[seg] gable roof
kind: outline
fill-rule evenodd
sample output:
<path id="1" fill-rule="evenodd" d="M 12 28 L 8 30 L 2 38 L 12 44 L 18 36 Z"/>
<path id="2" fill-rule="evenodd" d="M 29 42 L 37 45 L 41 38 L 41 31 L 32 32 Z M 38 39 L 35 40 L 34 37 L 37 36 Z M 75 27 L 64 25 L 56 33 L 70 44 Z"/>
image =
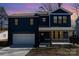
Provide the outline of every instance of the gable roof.
<path id="1" fill-rule="evenodd" d="M 9 17 L 38 17 L 38 15 L 41 16 L 45 16 L 49 15 L 45 12 L 40 13 L 42 12 L 38 13 L 18 13 L 9 15 Z"/>
<path id="2" fill-rule="evenodd" d="M 70 11 L 66 9 L 61 7 L 61 8 L 58 9 L 52 12 L 53 13 L 67 13 L 72 14 L 72 12 L 70 12 Z"/>

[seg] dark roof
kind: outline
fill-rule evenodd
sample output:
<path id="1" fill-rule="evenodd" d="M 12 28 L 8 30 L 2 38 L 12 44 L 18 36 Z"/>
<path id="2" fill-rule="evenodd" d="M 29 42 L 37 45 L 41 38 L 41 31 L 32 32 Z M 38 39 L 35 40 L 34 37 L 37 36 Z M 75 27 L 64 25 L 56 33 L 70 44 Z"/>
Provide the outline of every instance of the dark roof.
<path id="1" fill-rule="evenodd" d="M 13 14 L 8 16 L 11 17 L 34 17 L 43 16 L 47 16 L 49 14 L 45 13 L 17 13 L 19 14 Z"/>
<path id="2" fill-rule="evenodd" d="M 14 14 L 8 16 L 10 17 L 36 17 L 35 14 L 36 13 L 17 13 L 19 14 Z"/>
<path id="3" fill-rule="evenodd" d="M 70 11 L 66 9 L 61 7 L 61 8 L 58 9 L 52 12 L 53 13 L 67 13 L 72 14 L 72 12 L 70 12 Z"/>

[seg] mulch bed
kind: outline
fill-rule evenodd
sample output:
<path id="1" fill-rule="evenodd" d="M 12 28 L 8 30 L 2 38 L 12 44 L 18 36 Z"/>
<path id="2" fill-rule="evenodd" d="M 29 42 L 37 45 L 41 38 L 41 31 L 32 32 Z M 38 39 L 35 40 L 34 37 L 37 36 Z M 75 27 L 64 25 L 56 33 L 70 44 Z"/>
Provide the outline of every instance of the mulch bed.
<path id="1" fill-rule="evenodd" d="M 31 50 L 26 56 L 79 56 L 79 48 L 78 47 L 76 48 L 36 48 Z"/>
<path id="2" fill-rule="evenodd" d="M 8 45 L 8 41 L 0 41 L 0 46 L 7 46 Z"/>

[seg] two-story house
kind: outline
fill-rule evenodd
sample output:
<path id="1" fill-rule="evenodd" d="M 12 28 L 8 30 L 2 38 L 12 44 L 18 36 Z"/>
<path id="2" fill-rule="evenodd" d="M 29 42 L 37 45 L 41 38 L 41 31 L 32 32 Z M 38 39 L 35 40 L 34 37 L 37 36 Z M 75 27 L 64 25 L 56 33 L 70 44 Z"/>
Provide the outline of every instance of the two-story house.
<path id="1" fill-rule="evenodd" d="M 11 45 L 12 47 L 12 45 L 17 47 L 18 46 L 26 47 L 29 46 L 27 47 L 39 46 L 40 44 L 44 44 L 48 45 L 49 43 L 58 42 L 69 42 L 69 37 L 73 35 L 74 30 L 71 26 L 71 17 L 72 13 L 69 11 L 65 9 L 60 7 L 60 8 L 54 11 L 48 12 L 50 13 L 44 13 L 46 14 L 42 13 L 35 13 L 34 15 L 34 13 L 30 15 L 29 14 L 25 15 L 27 14 L 21 14 L 15 15 L 17 14 L 10 16 L 9 17 L 9 36 L 8 34 L 9 38 L 9 45 Z"/>

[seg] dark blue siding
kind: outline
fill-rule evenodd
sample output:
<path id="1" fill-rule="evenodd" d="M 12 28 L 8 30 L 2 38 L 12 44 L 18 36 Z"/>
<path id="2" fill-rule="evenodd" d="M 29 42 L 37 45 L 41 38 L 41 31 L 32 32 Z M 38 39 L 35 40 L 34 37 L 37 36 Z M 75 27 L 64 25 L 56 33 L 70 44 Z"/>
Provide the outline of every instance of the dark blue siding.
<path id="1" fill-rule="evenodd" d="M 37 18 L 31 18 L 34 19 L 34 24 L 32 25 L 30 25 L 30 18 L 8 18 L 10 19 L 9 23 L 10 25 L 9 26 L 12 32 L 15 33 L 23 33 L 21 32 L 34 33 L 36 31 L 37 31 L 38 28 L 36 27 L 38 27 L 37 20 L 38 22 Z M 18 25 L 15 25 L 15 19 L 18 19 Z"/>
<path id="2" fill-rule="evenodd" d="M 49 27 L 49 16 L 39 16 L 39 27 Z M 47 21 L 43 22 L 43 19 L 41 18 L 46 18 L 46 20 Z"/>

